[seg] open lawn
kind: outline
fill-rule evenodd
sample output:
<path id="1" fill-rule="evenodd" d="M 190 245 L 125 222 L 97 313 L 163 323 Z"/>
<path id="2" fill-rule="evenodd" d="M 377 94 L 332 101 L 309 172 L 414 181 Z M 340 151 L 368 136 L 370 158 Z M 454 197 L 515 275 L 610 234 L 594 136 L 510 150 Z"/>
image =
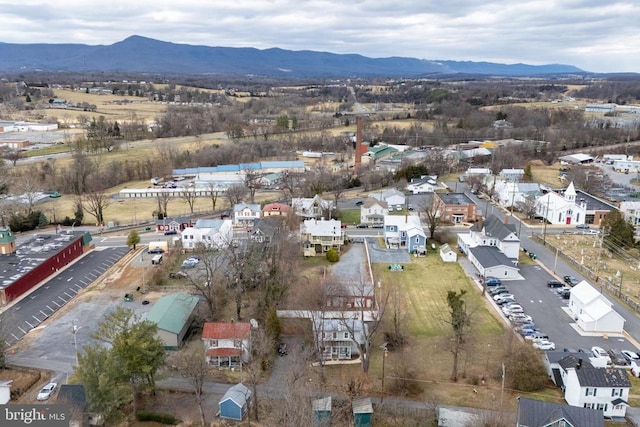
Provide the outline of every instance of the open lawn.
<path id="1" fill-rule="evenodd" d="M 341 214 L 340 220 L 341 220 L 343 224 L 352 225 L 359 224 L 360 222 L 360 213 L 361 213 L 359 209 L 350 209 L 348 210 L 340 210 L 340 216 Z"/>

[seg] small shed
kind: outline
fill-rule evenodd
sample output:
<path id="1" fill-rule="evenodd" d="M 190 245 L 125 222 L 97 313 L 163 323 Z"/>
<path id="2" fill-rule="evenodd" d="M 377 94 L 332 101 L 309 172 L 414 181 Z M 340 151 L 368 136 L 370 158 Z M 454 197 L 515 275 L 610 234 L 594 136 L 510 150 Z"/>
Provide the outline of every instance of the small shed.
<path id="1" fill-rule="evenodd" d="M 251 403 L 252 393 L 250 389 L 241 383 L 240 383 L 230 387 L 219 402 L 219 413 L 221 418 L 230 419 L 240 421 L 244 418 L 248 411 Z"/>
<path id="2" fill-rule="evenodd" d="M 444 243 L 440 248 L 440 253 L 441 259 L 445 262 L 456 262 L 457 260 L 457 253 L 449 246 L 451 245 Z"/>
<path id="3" fill-rule="evenodd" d="M 314 427 L 329 427 L 331 424 L 331 417 L 332 401 L 330 396 L 323 398 L 312 400 L 313 422 Z"/>
<path id="4" fill-rule="evenodd" d="M 373 408 L 371 398 L 358 398 L 353 400 L 352 405 L 353 414 L 354 418 L 354 427 L 367 427 L 372 426 L 372 422 Z"/>

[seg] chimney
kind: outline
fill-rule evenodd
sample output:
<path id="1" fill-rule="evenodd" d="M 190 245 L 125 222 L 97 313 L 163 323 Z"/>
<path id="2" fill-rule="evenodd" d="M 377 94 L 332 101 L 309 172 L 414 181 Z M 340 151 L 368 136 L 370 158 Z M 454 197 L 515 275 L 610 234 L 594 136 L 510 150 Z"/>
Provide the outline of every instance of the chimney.
<path id="1" fill-rule="evenodd" d="M 356 132 L 355 155 L 355 168 L 358 169 L 361 163 L 362 149 L 362 117 L 357 115 L 356 120 Z"/>
<path id="2" fill-rule="evenodd" d="M 509 224 L 509 215 L 505 215 L 504 222 L 504 224 Z"/>
<path id="3" fill-rule="evenodd" d="M 581 368 L 583 360 L 581 359 L 583 358 L 579 358 L 576 366 L 576 370 L 579 370 Z"/>
<path id="4" fill-rule="evenodd" d="M 478 221 L 478 231 L 482 232 L 483 226 L 483 218 L 484 220 L 483 216 L 480 216 L 479 220 Z"/>

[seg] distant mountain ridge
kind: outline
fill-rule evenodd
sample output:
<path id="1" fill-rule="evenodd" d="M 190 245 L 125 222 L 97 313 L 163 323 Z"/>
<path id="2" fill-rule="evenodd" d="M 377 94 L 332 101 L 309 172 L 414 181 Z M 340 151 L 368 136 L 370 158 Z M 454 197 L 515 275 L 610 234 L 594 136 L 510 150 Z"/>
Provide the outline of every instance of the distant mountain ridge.
<path id="1" fill-rule="evenodd" d="M 574 66 L 560 64 L 536 65 L 462 61 L 436 61 L 405 57 L 371 58 L 356 54 L 340 54 L 312 51 L 293 51 L 276 48 L 262 50 L 250 48 L 213 47 L 171 43 L 135 35 L 110 45 L 60 44 L 20 44 L 0 43 L 0 72 L 52 71 L 87 72 L 136 72 L 170 74 L 203 74 L 244 75 L 248 74 L 278 77 L 411 77 L 435 74 L 472 74 L 506 76 L 524 76 L 583 73 L 584 71 Z"/>

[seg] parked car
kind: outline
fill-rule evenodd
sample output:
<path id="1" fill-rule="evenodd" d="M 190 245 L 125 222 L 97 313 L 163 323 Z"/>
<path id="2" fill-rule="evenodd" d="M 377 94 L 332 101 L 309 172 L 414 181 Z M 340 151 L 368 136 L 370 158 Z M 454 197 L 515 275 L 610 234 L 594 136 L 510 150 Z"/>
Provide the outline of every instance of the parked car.
<path id="1" fill-rule="evenodd" d="M 636 362 L 632 362 L 631 365 L 631 374 L 636 377 L 640 377 L 640 367 Z"/>
<path id="2" fill-rule="evenodd" d="M 591 227 L 587 224 L 578 224 L 577 226 L 576 224 L 576 229 L 585 230 L 590 228 Z"/>
<path id="3" fill-rule="evenodd" d="M 530 336 L 524 337 L 528 340 L 534 341 L 535 340 L 549 340 L 549 336 L 543 332 L 537 331 L 537 332 Z"/>
<path id="4" fill-rule="evenodd" d="M 555 350 L 555 345 L 553 342 L 545 340 L 540 340 L 542 341 L 534 341 L 533 346 L 537 349 L 545 351 L 551 350 Z"/>
<path id="5" fill-rule="evenodd" d="M 155 248 L 149 248 L 147 252 L 149 254 L 161 254 L 165 252 L 163 248 L 157 247 L 153 247 Z"/>
<path id="6" fill-rule="evenodd" d="M 508 316 L 515 313 L 524 313 L 524 309 L 518 304 L 511 304 L 502 308 L 503 313 L 507 316 Z"/>
<path id="7" fill-rule="evenodd" d="M 164 235 L 177 235 L 177 231 L 175 230 L 171 230 L 164 232 Z"/>
<path id="8" fill-rule="evenodd" d="M 570 289 L 561 289 L 558 291 L 558 295 L 564 299 L 570 299 L 571 293 Z"/>
<path id="9" fill-rule="evenodd" d="M 564 348 L 563 351 L 565 352 L 574 353 L 578 353 L 578 350 L 573 348 Z"/>
<path id="10" fill-rule="evenodd" d="M 628 350 L 622 350 L 621 352 L 626 359 L 631 362 L 632 361 L 636 361 L 640 360 L 640 357 L 636 352 Z"/>
<path id="11" fill-rule="evenodd" d="M 181 265 L 181 268 L 194 268 L 198 263 L 197 261 L 189 259 L 187 259 L 183 261 Z"/>
<path id="12" fill-rule="evenodd" d="M 499 301 L 503 299 L 513 299 L 516 297 L 512 294 L 506 293 L 503 293 L 493 296 L 494 301 L 498 302 Z"/>
<path id="13" fill-rule="evenodd" d="M 496 301 L 497 304 L 502 306 L 503 305 L 511 303 L 516 303 L 516 301 L 515 297 L 510 297 L 512 298 L 504 298 L 498 301 Z"/>
<path id="14" fill-rule="evenodd" d="M 550 288 L 560 288 L 564 287 L 564 283 L 561 282 L 557 280 L 551 280 L 547 282 L 547 286 Z"/>
<path id="15" fill-rule="evenodd" d="M 614 366 L 620 366 L 625 367 L 629 366 L 629 362 L 627 359 L 619 350 L 615 349 L 610 349 L 609 348 L 608 353 Z"/>
<path id="16" fill-rule="evenodd" d="M 528 323 L 533 321 L 532 317 L 523 313 L 513 313 L 509 315 L 509 320 L 513 322 L 524 323 Z"/>
<path id="17" fill-rule="evenodd" d="M 187 274 L 181 271 L 177 271 L 179 272 L 170 272 L 169 274 L 169 278 L 172 279 L 185 279 L 189 276 Z"/>
<path id="18" fill-rule="evenodd" d="M 368 225 L 363 223 L 356 225 L 356 228 L 368 228 Z"/>
<path id="19" fill-rule="evenodd" d="M 497 286 L 501 285 L 501 280 L 497 278 L 493 277 L 489 277 L 485 279 L 485 282 L 486 286 Z"/>
<path id="20" fill-rule="evenodd" d="M 279 345 L 278 350 L 278 355 L 280 356 L 284 356 L 288 354 L 287 344 L 283 342 L 282 341 Z"/>
<path id="21" fill-rule="evenodd" d="M 501 285 L 499 286 L 497 286 L 488 290 L 488 293 L 493 296 L 500 294 L 509 293 L 508 289 L 505 287 Z"/>
<path id="22" fill-rule="evenodd" d="M 572 287 L 580 283 L 580 280 L 573 276 L 568 275 L 563 277 L 565 283 Z"/>
<path id="23" fill-rule="evenodd" d="M 57 383 L 53 382 L 46 384 L 38 393 L 37 396 L 37 400 L 41 400 L 40 401 L 49 399 L 57 387 Z"/>
<path id="24" fill-rule="evenodd" d="M 598 358 L 604 358 L 607 360 L 607 364 L 611 364 L 612 363 L 611 358 L 607 352 L 602 348 L 597 346 L 591 347 L 591 351 L 593 355 L 593 357 Z"/>
<path id="25" fill-rule="evenodd" d="M 526 339 L 528 337 L 536 333 L 536 329 L 529 326 L 520 325 L 516 327 L 515 326 L 514 330 Z"/>

